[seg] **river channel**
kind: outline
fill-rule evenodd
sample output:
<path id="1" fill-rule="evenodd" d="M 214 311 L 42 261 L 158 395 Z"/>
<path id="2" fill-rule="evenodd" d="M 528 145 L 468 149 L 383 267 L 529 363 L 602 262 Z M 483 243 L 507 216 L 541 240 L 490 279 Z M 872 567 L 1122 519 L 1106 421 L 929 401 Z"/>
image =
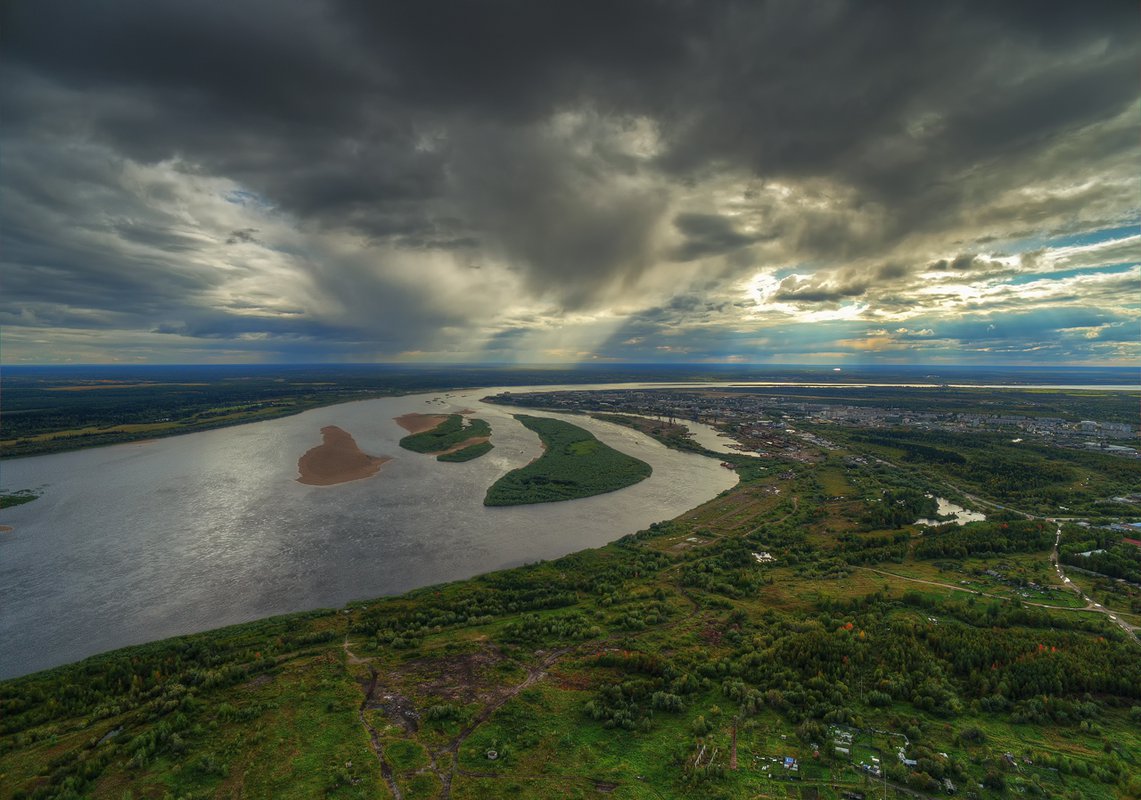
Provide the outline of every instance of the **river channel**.
<path id="1" fill-rule="evenodd" d="M 484 492 L 498 477 L 540 455 L 539 439 L 510 416 L 517 409 L 481 403 L 480 398 L 497 392 L 603 388 L 546 386 L 493 388 L 361 401 L 316 409 L 286 418 L 156 440 L 2 462 L 0 490 L 42 489 L 39 500 L 0 512 L 0 522 L 14 529 L 0 535 L 0 678 L 17 676 L 120 647 L 293 611 L 330 607 L 596 547 L 686 511 L 734 485 L 737 477 L 714 459 L 674 451 L 631 429 L 582 417 L 528 412 L 567 419 L 590 430 L 603 442 L 652 464 L 653 476 L 621 491 L 575 501 L 505 508 L 483 507 Z M 405 433 L 393 418 L 408 412 L 443 413 L 470 408 L 492 424 L 494 451 L 472 462 L 451 464 L 399 449 L 397 442 Z M 395 457 L 372 478 L 331 486 L 297 484 L 297 457 L 321 442 L 320 428 L 331 424 L 345 429 L 365 453 Z"/>

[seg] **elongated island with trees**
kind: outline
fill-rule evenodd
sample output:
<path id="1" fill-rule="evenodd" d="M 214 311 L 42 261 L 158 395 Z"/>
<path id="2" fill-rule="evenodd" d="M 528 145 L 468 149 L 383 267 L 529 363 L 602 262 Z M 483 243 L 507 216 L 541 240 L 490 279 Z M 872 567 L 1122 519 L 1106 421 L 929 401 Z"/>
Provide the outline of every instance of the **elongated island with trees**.
<path id="1" fill-rule="evenodd" d="M 545 450 L 540 457 L 525 466 L 507 473 L 489 488 L 483 504 L 489 506 L 502 506 L 552 502 L 586 497 L 611 492 L 635 484 L 650 476 L 652 469 L 649 464 L 611 448 L 580 427 L 560 420 L 519 414 L 514 418 L 539 435 Z"/>

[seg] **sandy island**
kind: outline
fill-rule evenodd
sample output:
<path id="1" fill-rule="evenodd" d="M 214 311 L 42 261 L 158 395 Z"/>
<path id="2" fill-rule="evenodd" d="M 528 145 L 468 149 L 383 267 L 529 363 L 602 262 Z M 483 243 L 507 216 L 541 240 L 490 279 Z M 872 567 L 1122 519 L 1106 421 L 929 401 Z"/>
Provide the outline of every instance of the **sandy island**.
<path id="1" fill-rule="evenodd" d="M 428 431 L 434 429 L 448 419 L 450 415 L 444 414 L 433 414 L 407 413 L 395 418 L 395 421 L 403 428 L 411 434 L 416 434 Z"/>
<path id="2" fill-rule="evenodd" d="M 6 525 L 0 525 L 0 533 L 8 533 L 14 531 L 13 527 Z"/>
<path id="3" fill-rule="evenodd" d="M 432 430 L 447 420 L 452 415 L 444 414 L 407 413 L 393 419 L 412 435 Z M 490 437 L 484 436 L 482 437 L 472 437 L 443 450 L 428 452 L 424 454 L 435 456 L 451 454 L 475 445 L 490 441 Z M 455 413 L 462 415 L 476 413 L 468 408 Z"/>
<path id="4" fill-rule="evenodd" d="M 371 456 L 361 451 L 350 434 L 336 426 L 326 426 L 321 429 L 323 443 L 302 455 L 298 461 L 299 484 L 326 486 L 370 477 L 378 472 L 382 465 L 392 459 L 386 456 Z"/>

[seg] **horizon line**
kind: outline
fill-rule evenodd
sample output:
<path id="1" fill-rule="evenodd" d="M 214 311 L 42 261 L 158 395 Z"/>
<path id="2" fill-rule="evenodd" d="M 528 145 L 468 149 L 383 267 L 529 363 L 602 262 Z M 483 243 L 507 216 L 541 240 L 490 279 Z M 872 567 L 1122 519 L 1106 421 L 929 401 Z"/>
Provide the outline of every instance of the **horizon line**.
<path id="1" fill-rule="evenodd" d="M 988 363 L 877 363 L 817 362 L 813 363 L 741 362 L 658 362 L 626 361 L 580 362 L 463 362 L 337 361 L 283 362 L 99 362 L 61 363 L 55 362 L 0 364 L 0 369 L 43 368 L 88 368 L 215 367 L 294 368 L 345 367 L 508 369 L 601 369 L 619 367 L 643 367 L 661 369 L 699 368 L 706 369 L 772 369 L 793 368 L 838 371 L 865 369 L 991 369 L 1014 370 L 1141 370 L 1140 366 L 1112 364 L 1067 364 L 1043 365 Z"/>

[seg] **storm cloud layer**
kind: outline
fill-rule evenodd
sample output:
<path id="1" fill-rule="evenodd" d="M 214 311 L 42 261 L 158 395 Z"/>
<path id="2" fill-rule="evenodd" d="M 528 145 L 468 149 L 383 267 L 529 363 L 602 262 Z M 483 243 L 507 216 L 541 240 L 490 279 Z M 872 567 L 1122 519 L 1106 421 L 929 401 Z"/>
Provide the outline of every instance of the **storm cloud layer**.
<path id="1" fill-rule="evenodd" d="M 335 0 L 212 2 L 16 0 L 4 6 L 2 170 L 3 298 L 4 361 L 434 360 L 439 361 L 971 361 L 1005 363 L 1135 363 L 1141 351 L 1136 190 L 1139 42 L 1134 9 L 1127 3 L 695 2 L 374 2 Z"/>

